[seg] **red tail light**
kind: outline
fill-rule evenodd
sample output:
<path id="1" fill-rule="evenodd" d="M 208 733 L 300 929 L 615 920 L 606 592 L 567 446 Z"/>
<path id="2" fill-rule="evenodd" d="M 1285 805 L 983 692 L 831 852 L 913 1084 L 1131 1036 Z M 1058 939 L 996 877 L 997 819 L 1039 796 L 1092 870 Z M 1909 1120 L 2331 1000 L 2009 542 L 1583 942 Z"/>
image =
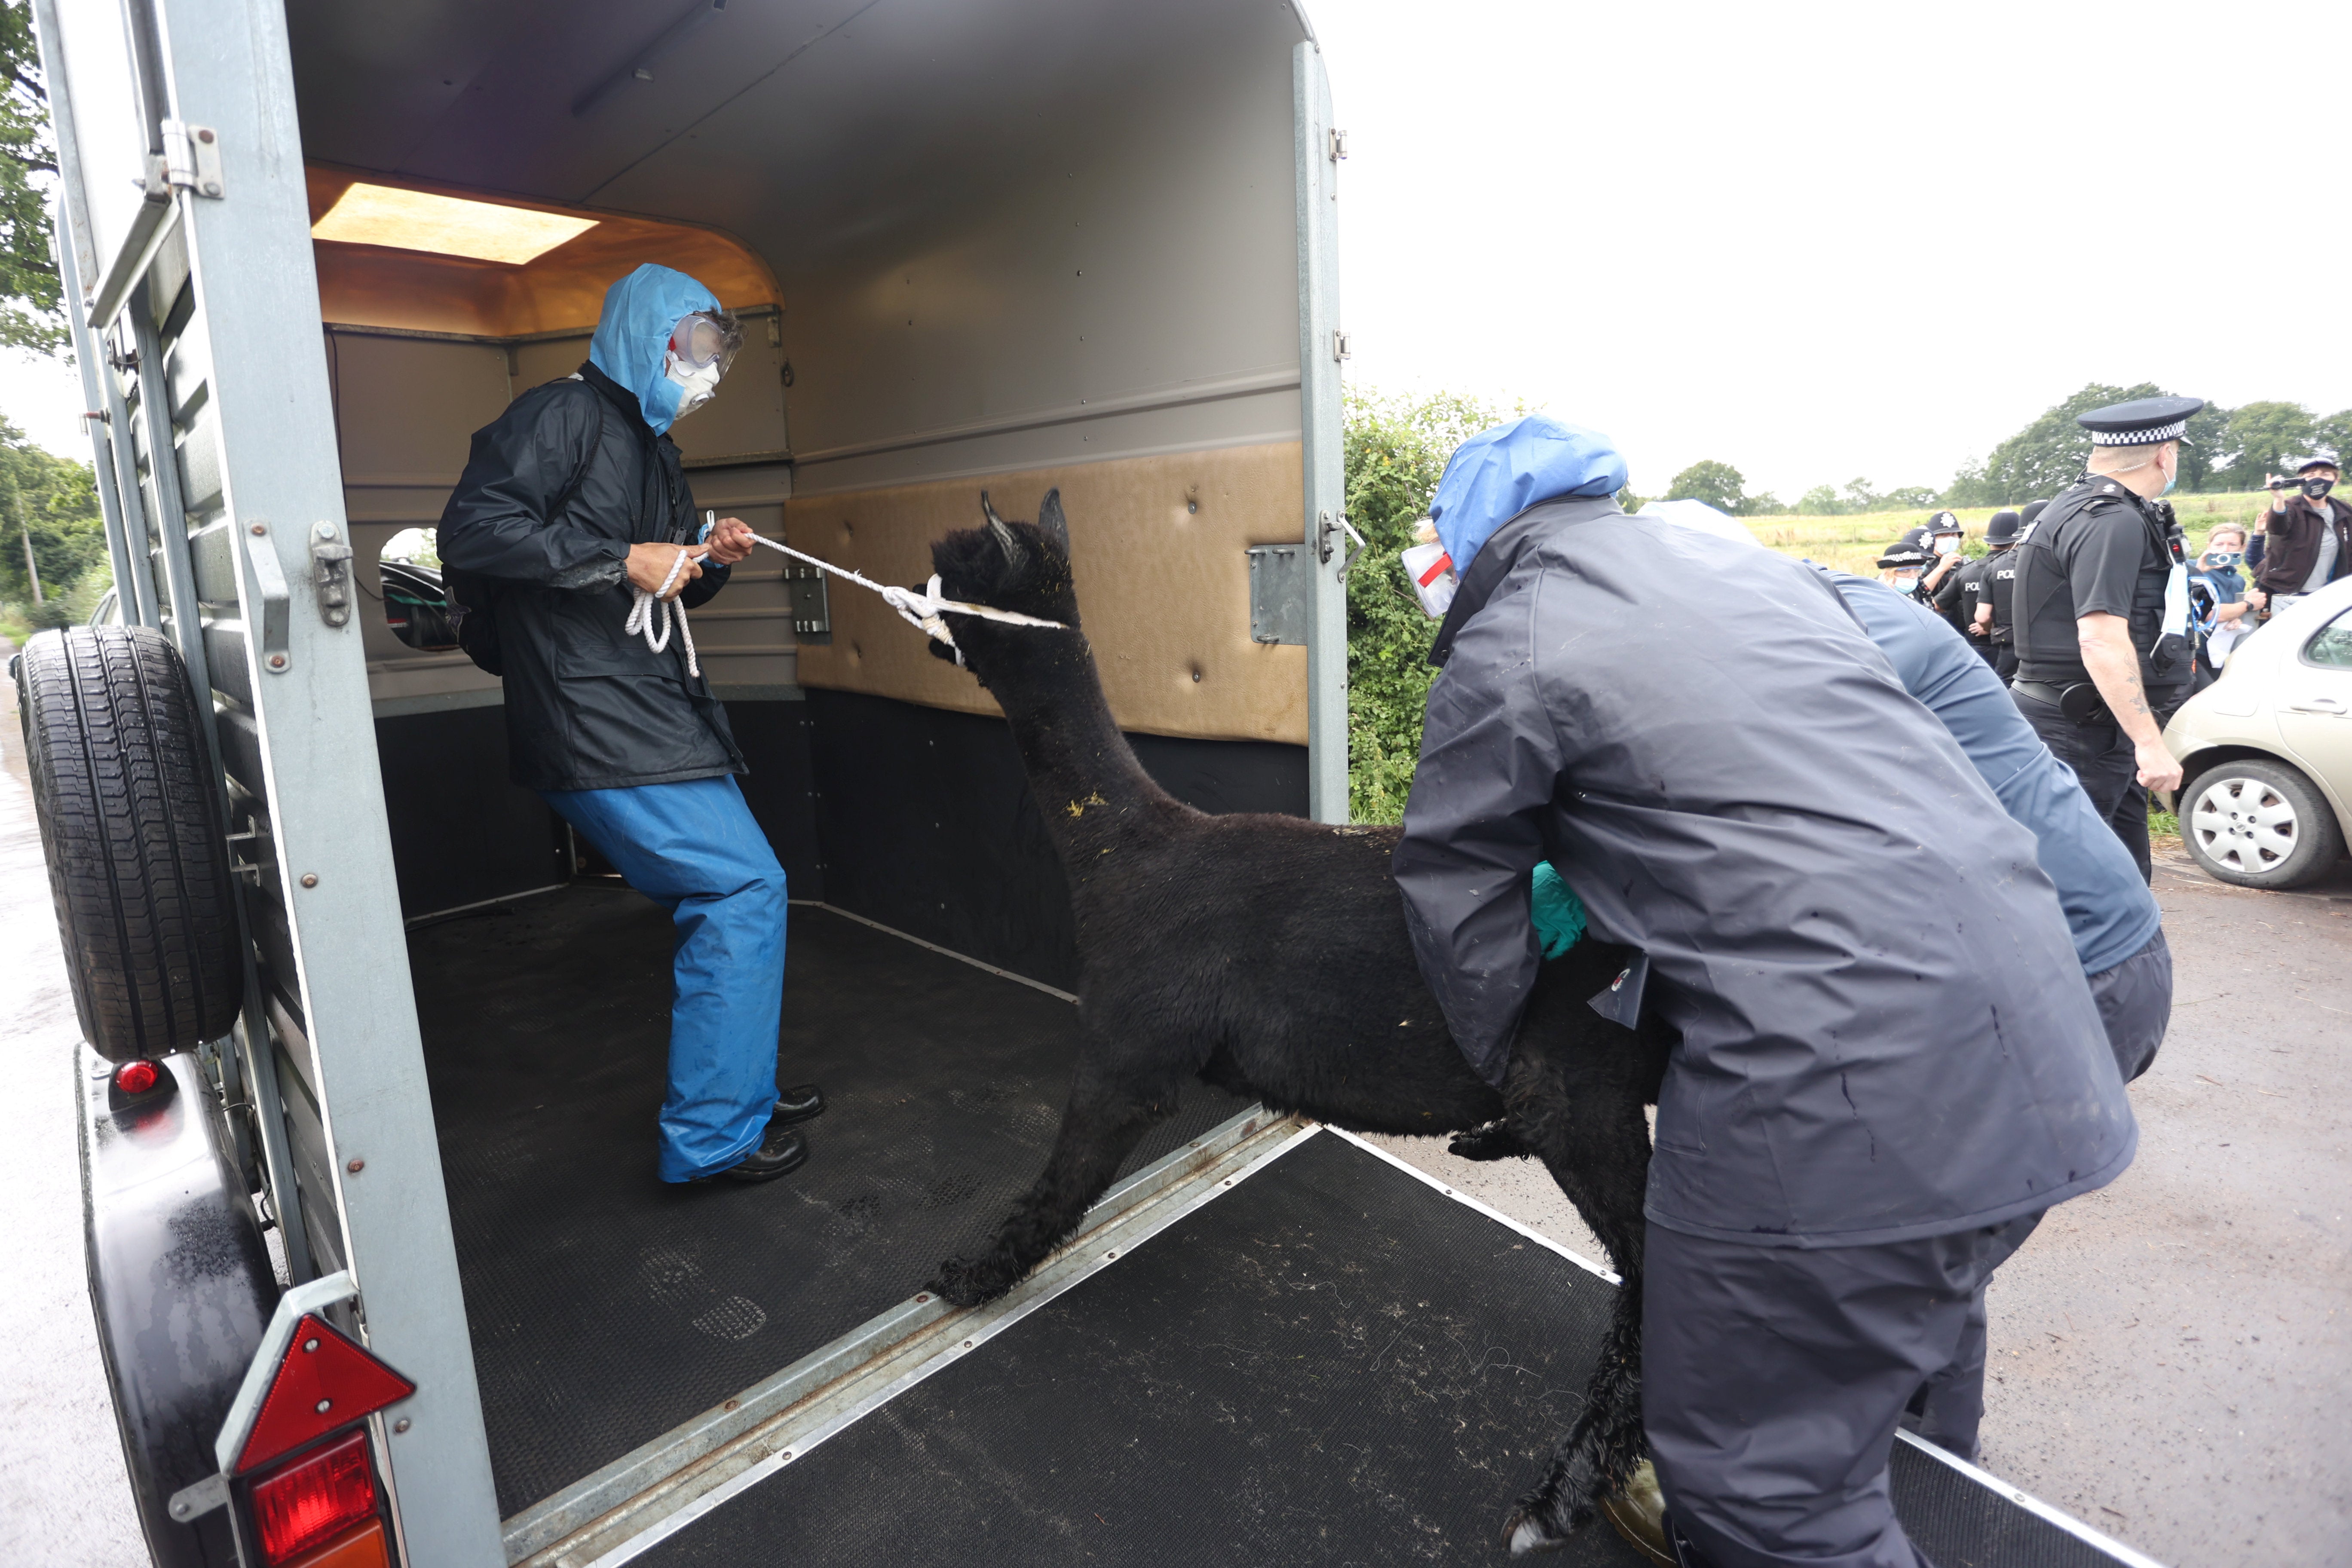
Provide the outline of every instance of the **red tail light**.
<path id="1" fill-rule="evenodd" d="M 118 1068 L 113 1076 L 114 1085 L 125 1094 L 139 1095 L 147 1093 L 156 1086 L 159 1075 L 156 1067 L 150 1061 L 140 1059 L 126 1063 Z"/>
<path id="2" fill-rule="evenodd" d="M 287 1564 L 300 1553 L 375 1517 L 376 1493 L 364 1431 L 357 1431 L 256 1481 L 251 1491 L 252 1510 L 265 1561 L 271 1565 Z"/>

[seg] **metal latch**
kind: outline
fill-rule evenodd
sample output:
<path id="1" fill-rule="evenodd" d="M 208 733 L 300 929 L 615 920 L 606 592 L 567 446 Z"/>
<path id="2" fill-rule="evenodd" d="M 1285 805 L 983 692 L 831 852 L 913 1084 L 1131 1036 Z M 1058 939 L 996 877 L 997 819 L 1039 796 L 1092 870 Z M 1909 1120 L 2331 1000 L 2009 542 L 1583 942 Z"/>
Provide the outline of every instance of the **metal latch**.
<path id="1" fill-rule="evenodd" d="M 821 646 L 831 642 L 828 590 L 824 574 L 817 568 L 798 563 L 787 565 L 782 571 L 790 599 L 793 629 L 798 641 Z"/>
<path id="2" fill-rule="evenodd" d="M 1351 335 L 1346 331 L 1335 330 L 1332 335 L 1332 355 L 1335 361 L 1345 361 L 1351 358 Z"/>
<path id="3" fill-rule="evenodd" d="M 224 197 L 225 187 L 217 134 L 214 128 L 167 119 L 159 122 L 163 144 L 163 173 L 166 184 L 214 199 Z"/>
<path id="4" fill-rule="evenodd" d="M 353 551 L 339 539 L 333 523 L 321 521 L 313 526 L 310 553 L 315 571 L 315 584 L 320 620 L 332 628 L 348 625 L 352 612 L 350 591 Z"/>
<path id="5" fill-rule="evenodd" d="M 1332 129 L 1328 132 L 1329 159 L 1335 162 L 1344 160 L 1349 156 L 1348 132 L 1339 129 Z"/>
<path id="6" fill-rule="evenodd" d="M 1311 577 L 1302 545 L 1255 545 L 1248 548 L 1252 639 L 1259 644 L 1301 646 L 1306 645 Z"/>
<path id="7" fill-rule="evenodd" d="M 1328 565 L 1334 552 L 1334 535 L 1343 531 L 1348 539 L 1353 541 L 1355 548 L 1349 552 L 1340 567 L 1339 575 L 1344 577 L 1356 563 L 1367 546 L 1367 542 L 1347 520 L 1344 513 L 1324 510 L 1318 513 L 1316 546 L 1318 561 Z"/>
<path id="8" fill-rule="evenodd" d="M 268 524 L 256 520 L 244 525 L 247 536 L 243 552 L 251 570 L 259 596 L 259 627 L 248 627 L 248 635 L 257 629 L 259 636 L 259 657 L 262 667 L 271 673 L 285 673 L 290 667 L 289 642 L 290 616 L 290 590 L 274 545 L 268 542 Z"/>

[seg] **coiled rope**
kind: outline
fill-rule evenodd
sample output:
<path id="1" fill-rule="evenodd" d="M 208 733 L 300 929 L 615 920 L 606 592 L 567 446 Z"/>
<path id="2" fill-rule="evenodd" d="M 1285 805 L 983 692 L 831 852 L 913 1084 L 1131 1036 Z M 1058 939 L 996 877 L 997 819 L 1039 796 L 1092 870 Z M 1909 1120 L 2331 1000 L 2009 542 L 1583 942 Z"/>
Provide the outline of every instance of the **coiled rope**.
<path id="1" fill-rule="evenodd" d="M 923 592 L 877 583 L 856 573 L 755 533 L 752 542 L 876 593 L 909 624 L 954 650 L 957 666 L 963 667 L 963 656 L 944 619 L 946 613 L 964 614 L 1003 624 L 1045 629 L 1069 629 L 1064 624 L 1000 608 L 949 599 L 940 595 L 940 576 L 932 574 Z M 624 627 L 625 636 L 642 635 L 654 653 L 666 651 L 674 627 L 683 641 L 690 675 L 699 679 L 698 658 L 685 608 L 681 601 L 667 597 L 690 555 L 682 546 L 658 589 L 635 588 L 633 605 Z"/>

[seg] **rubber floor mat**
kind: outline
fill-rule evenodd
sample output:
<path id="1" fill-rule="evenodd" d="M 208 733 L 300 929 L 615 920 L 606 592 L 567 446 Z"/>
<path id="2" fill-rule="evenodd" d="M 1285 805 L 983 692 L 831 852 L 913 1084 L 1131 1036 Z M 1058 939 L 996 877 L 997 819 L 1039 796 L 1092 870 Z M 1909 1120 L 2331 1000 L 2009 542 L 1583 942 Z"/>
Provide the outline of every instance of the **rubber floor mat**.
<path id="1" fill-rule="evenodd" d="M 833 1340 L 920 1289 L 942 1258 L 980 1247 L 1042 1168 L 1058 1123 L 1078 1040 L 1072 1005 L 820 909 L 791 910 L 780 1081 L 821 1083 L 830 1108 L 808 1126 L 809 1164 L 772 1184 L 666 1186 L 655 1179 L 655 1119 L 664 1090 L 673 938 L 666 913 L 626 889 L 572 888 L 412 932 L 411 959 L 453 1224 L 501 1514 L 513 1514 Z M 1247 1108 L 1229 1096 L 1192 1085 L 1176 1117 L 1154 1131 L 1129 1165 L 1138 1168 Z"/>
<path id="2" fill-rule="evenodd" d="M 1506 1563 L 1500 1524 L 1575 1409 L 1614 1293 L 1606 1281 L 1339 1137 L 1319 1134 L 984 1344 L 635 1559 L 641 1568 L 793 1565 L 983 1568 L 1049 1565 Z M 2088 1568 L 2108 1558 L 1945 1467 L 1898 1446 L 1895 1460 L 1897 1503 L 1919 1546 L 1948 1568 Z M 1644 1562 L 1601 1522 L 1543 1561 L 1596 1568 Z"/>

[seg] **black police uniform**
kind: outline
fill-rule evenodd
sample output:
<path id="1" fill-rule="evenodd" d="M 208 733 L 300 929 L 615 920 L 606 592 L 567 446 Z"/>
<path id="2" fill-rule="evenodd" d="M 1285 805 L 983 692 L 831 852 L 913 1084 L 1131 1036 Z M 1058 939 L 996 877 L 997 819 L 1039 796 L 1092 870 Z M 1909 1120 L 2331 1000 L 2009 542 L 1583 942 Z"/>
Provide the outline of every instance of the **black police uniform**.
<path id="1" fill-rule="evenodd" d="M 1984 648 L 1998 675 L 2005 681 L 2013 678 L 2017 669 L 2013 620 L 2013 594 L 2017 552 L 2014 548 L 1988 558 L 1981 593 L 1993 608 Z"/>
<path id="2" fill-rule="evenodd" d="M 1935 595 L 1934 606 L 1988 663 L 1995 663 L 1994 650 L 1987 639 L 1972 634 L 1969 629 L 1983 596 L 1989 571 L 2000 557 L 1990 555 L 1969 561 L 1955 571 Z"/>
<path id="3" fill-rule="evenodd" d="M 2126 616 L 2147 705 L 2160 727 L 2184 697 L 2192 668 L 2188 642 L 2166 626 L 2168 587 L 2178 570 L 2184 579 L 2187 552 L 2168 504 L 2143 500 L 2114 478 L 2088 475 L 2051 502 L 2012 552 L 2017 562 L 2011 605 L 2018 666 L 2011 690 L 2020 710 L 2056 756 L 2074 769 L 2099 814 L 2109 821 L 2145 877 L 2153 871 L 2147 826 L 2147 792 L 2137 783 L 2135 742 L 2105 706 L 2083 661 L 2077 617 L 2097 612 Z M 2079 417 L 2101 445 L 2151 445 L 2177 438 L 2189 416 L 2204 406 L 2200 399 L 2154 397 L 2091 412 Z"/>

